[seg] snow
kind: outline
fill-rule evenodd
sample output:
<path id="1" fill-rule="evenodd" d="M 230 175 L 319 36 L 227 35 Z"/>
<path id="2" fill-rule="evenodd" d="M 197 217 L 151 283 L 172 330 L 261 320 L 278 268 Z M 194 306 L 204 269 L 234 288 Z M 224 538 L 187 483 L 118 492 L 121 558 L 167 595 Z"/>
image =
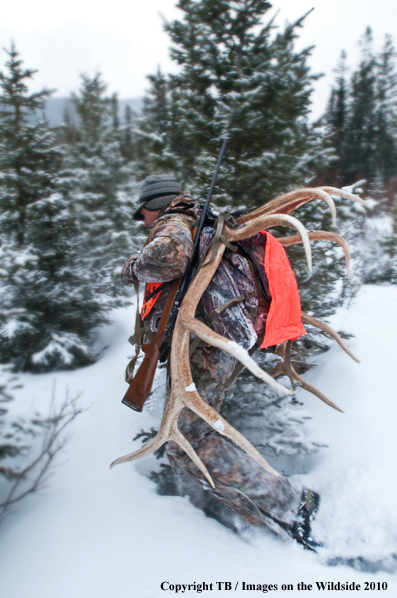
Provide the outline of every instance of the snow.
<path id="1" fill-rule="evenodd" d="M 220 431 L 224 431 L 225 427 L 221 419 L 218 419 L 214 424 L 214 428 L 215 428 Z"/>
<path id="2" fill-rule="evenodd" d="M 108 470 L 111 460 L 140 446 L 130 440 L 141 428 L 148 429 L 159 414 L 154 401 L 151 410 L 138 415 L 122 405 L 121 400 L 126 388 L 123 371 L 131 350 L 127 340 L 134 317 L 134 307 L 115 311 L 113 325 L 103 327 L 98 343 L 107 347 L 95 365 L 72 372 L 42 375 L 19 375 L 23 388 L 13 391 L 16 409 L 26 413 L 40 411 L 45 414 L 56 378 L 56 395 L 61 401 L 67 386 L 71 394 L 83 391 L 80 402 L 87 410 L 75 420 L 72 436 L 47 487 L 41 494 L 28 497 L 0 526 L 0 558 L 1 596 L 8 598 L 111 598 L 152 598 L 175 595 L 175 590 L 161 590 L 161 583 L 175 584 L 213 583 L 213 590 L 202 594 L 219 596 L 255 596 L 258 592 L 242 590 L 242 582 L 253 584 L 278 584 L 278 590 L 270 593 L 291 596 L 319 596 L 328 593 L 316 589 L 315 583 L 321 581 L 352 583 L 386 582 L 389 590 L 375 592 L 383 596 L 395 596 L 397 591 L 395 575 L 389 571 L 365 572 L 344 565 L 329 567 L 334 557 L 360 557 L 373 562 L 397 552 L 396 483 L 396 460 L 397 446 L 395 424 L 397 416 L 395 339 L 397 335 L 397 287 L 368 286 L 363 288 L 350 310 L 340 310 L 334 318 L 333 326 L 354 333 L 355 337 L 347 342 L 362 362 L 356 365 L 336 344 L 317 360 L 318 366 L 306 375 L 308 379 L 342 407 L 345 415 L 332 410 L 312 395 L 300 390 L 298 399 L 313 417 L 306 425 L 330 447 L 307 459 L 307 473 L 291 477 L 321 493 L 321 507 L 313 528 L 314 536 L 326 544 L 315 554 L 305 551 L 293 541 L 283 541 L 265 529 L 246 529 L 239 536 L 203 514 L 184 497 L 163 497 L 156 494 L 155 485 L 144 474 L 154 467 L 152 457 Z M 314 585 L 312 592 L 297 591 L 298 582 Z M 216 589 L 219 581 L 232 583 L 233 591 Z M 157 388 L 164 388 L 164 370 L 160 370 Z M 294 590 L 282 592 L 282 583 L 293 584 Z M 183 596 L 196 596 L 198 591 L 186 590 Z"/>
<path id="3" fill-rule="evenodd" d="M 193 381 L 193 383 L 186 387 L 185 390 L 187 392 L 193 392 L 197 390 L 195 383 Z"/>
<path id="4" fill-rule="evenodd" d="M 243 347 L 234 341 L 228 341 L 228 345 L 233 352 L 233 356 L 234 355 L 240 360 L 245 362 L 246 361 L 250 359 L 250 356 L 247 350 Z"/>

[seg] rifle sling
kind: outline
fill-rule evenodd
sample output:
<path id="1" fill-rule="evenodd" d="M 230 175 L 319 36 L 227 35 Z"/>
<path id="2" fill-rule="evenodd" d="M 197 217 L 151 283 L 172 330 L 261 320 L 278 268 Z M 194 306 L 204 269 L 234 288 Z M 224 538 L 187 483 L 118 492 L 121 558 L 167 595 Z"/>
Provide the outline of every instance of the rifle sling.
<path id="1" fill-rule="evenodd" d="M 129 342 L 135 345 L 135 351 L 136 353 L 127 366 L 126 371 L 126 381 L 129 385 L 133 378 L 135 365 L 139 355 L 143 336 L 150 332 L 149 324 L 146 321 L 142 327 L 141 325 L 139 303 L 139 282 L 134 282 L 135 291 L 137 295 L 137 305 L 135 327 L 134 335 L 129 338 Z M 173 302 L 181 280 L 181 278 L 177 278 L 172 284 L 160 321 L 157 332 L 151 342 L 155 342 L 162 341 L 157 344 L 161 345 L 163 341 L 162 337 L 166 326 L 169 314 L 172 308 Z"/>
<path id="2" fill-rule="evenodd" d="M 174 302 L 175 296 L 179 288 L 182 279 L 181 277 L 174 280 L 173 282 L 162 313 L 157 332 L 155 338 L 154 336 L 154 341 L 157 341 L 164 333 L 167 322 Z"/>
<path id="3" fill-rule="evenodd" d="M 133 345 L 132 340 L 134 341 L 135 347 L 135 356 L 131 359 L 126 368 L 125 373 L 125 380 L 129 385 L 133 377 L 134 370 L 136 362 L 139 356 L 142 336 L 141 329 L 140 313 L 139 300 L 139 281 L 133 282 L 136 295 L 136 310 L 135 327 L 135 331 L 133 337 L 130 337 L 129 341 Z"/>

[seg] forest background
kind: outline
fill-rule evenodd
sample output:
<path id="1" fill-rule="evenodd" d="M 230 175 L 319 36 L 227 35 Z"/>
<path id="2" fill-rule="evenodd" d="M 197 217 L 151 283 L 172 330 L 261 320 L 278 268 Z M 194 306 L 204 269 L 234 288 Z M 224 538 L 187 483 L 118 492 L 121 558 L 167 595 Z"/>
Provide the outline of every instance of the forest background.
<path id="1" fill-rule="evenodd" d="M 178 18 L 163 25 L 172 44 L 173 69 L 152 71 L 141 111 L 126 103 L 121 111 L 116 93 L 109 93 L 101 72 L 82 73 L 79 87 L 65 106 L 61 125 L 53 127 L 45 117 L 50 92 L 33 87 L 37 73 L 25 66 L 16 41 L 6 46 L 0 84 L 0 310 L 2 371 L 0 425 L 0 472 L 7 497 L 10 485 L 26 480 L 29 437 L 56 431 L 71 418 L 69 410 L 46 419 L 14 420 L 8 407 L 18 371 L 51 372 L 88 366 L 100 357 L 95 344 L 98 327 L 111 319 L 112 310 L 129 302 L 131 293 L 118 277 L 125 257 L 140 250 L 147 233 L 130 219 L 142 180 L 150 173 L 173 173 L 196 198 L 204 199 L 213 172 L 220 138 L 227 130 L 230 137 L 216 192 L 220 205 L 253 207 L 293 188 L 318 185 L 351 186 L 360 181 L 357 189 L 369 201 L 369 210 L 338 201 L 338 231 L 348 238 L 353 248 L 354 276 L 345 277 L 339 249 L 325 241 L 313 246 L 315 269 L 309 279 L 300 247 L 286 250 L 297 276 L 304 311 L 326 320 L 341 306 L 353 300 L 361 283 L 397 284 L 397 57 L 391 35 L 386 35 L 379 47 L 374 47 L 372 28 L 363 28 L 357 61 L 351 63 L 340 42 L 340 56 L 334 67 L 332 87 L 322 114 L 315 120 L 311 114 L 311 97 L 319 75 L 310 68 L 310 55 L 316 51 L 299 43 L 310 14 L 284 25 L 265 0 L 180 0 Z M 246 373 L 230 394 L 226 415 L 268 456 L 300 457 L 322 448 L 302 432 L 302 422 L 288 418 L 289 400 L 275 396 L 269 389 L 265 391 Z M 293 364 L 302 373 L 311 367 L 310 358 L 329 347 L 325 334 L 309 329 L 309 334 L 294 345 Z M 314 201 L 296 214 L 310 230 L 333 230 L 330 215 Z M 153 474 L 162 493 L 175 492 L 165 463 L 160 473 Z M 257 357 L 265 369 L 274 366 L 274 355 L 266 354 Z M 23 489 L 37 489 L 39 472 Z M 55 449 L 50 443 L 42 457 Z M 277 230 L 275 234 L 292 234 L 289 230 Z"/>

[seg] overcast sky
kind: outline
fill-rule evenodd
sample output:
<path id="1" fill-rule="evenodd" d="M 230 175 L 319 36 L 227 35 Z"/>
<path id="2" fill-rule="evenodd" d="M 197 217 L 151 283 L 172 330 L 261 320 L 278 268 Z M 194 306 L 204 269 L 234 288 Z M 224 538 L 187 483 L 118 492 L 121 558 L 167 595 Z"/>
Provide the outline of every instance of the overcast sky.
<path id="1" fill-rule="evenodd" d="M 159 64 L 165 73 L 175 69 L 168 56 L 169 38 L 164 32 L 160 11 L 165 19 L 172 20 L 182 13 L 175 8 L 176 0 L 70 0 L 60 3 L 50 0 L 19 0 L 2 4 L 0 23 L 1 46 L 9 47 L 13 38 L 27 66 L 39 69 L 31 88 L 36 90 L 44 86 L 57 89 L 56 95 L 68 95 L 79 86 L 79 73 L 100 71 L 111 92 L 118 92 L 120 98 L 141 97 L 147 87 L 146 75 L 155 71 Z M 318 116 L 323 111 L 334 75 L 332 71 L 343 48 L 347 51 L 349 63 L 353 66 L 357 63 L 359 54 L 358 41 L 367 25 L 372 26 L 376 51 L 382 46 L 385 33 L 390 33 L 397 45 L 397 0 L 275 0 L 269 15 L 280 9 L 277 21 L 282 27 L 286 20 L 293 21 L 313 7 L 314 11 L 309 15 L 297 46 L 316 45 L 311 61 L 314 71 L 327 73 L 317 84 L 314 96 L 314 115 Z M 2 53 L 1 69 L 6 55 Z"/>

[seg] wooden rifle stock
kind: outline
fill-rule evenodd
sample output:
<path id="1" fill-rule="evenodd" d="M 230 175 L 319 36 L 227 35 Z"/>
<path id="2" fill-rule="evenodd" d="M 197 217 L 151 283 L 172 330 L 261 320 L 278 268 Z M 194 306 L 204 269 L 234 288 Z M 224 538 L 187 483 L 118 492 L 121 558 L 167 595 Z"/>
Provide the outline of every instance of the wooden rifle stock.
<path id="1" fill-rule="evenodd" d="M 141 412 L 144 404 L 150 394 L 160 354 L 160 348 L 166 339 L 165 329 L 181 279 L 180 278 L 175 280 L 170 290 L 160 321 L 158 330 L 153 340 L 142 345 L 142 350 L 146 354 L 124 397 L 122 403 L 136 411 Z"/>

